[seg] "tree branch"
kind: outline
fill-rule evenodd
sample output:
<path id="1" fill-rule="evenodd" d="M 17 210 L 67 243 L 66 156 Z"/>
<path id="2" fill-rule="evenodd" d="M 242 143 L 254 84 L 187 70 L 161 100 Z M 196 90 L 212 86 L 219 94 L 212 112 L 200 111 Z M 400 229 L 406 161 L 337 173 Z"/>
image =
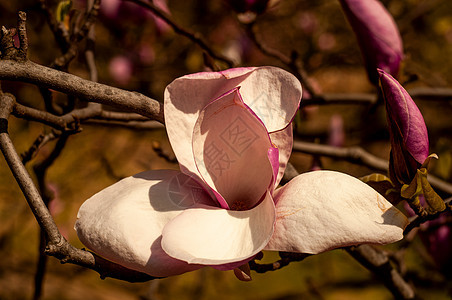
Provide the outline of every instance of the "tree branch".
<path id="1" fill-rule="evenodd" d="M 90 103 L 89 107 L 74 110 L 62 116 L 57 116 L 50 113 L 25 106 L 15 102 L 14 104 L 12 113 L 15 117 L 38 122 L 50 126 L 59 131 L 70 133 L 76 133 L 80 131 L 79 127 L 80 123 L 93 123 L 105 125 L 118 126 L 140 129 L 159 129 L 165 127 L 160 123 L 149 119 L 141 115 L 133 113 L 125 113 L 103 110 L 99 103 Z"/>
<path id="2" fill-rule="evenodd" d="M 293 151 L 316 155 L 324 156 L 341 159 L 357 164 L 361 164 L 373 169 L 387 173 L 389 165 L 388 161 L 385 160 L 371 154 L 360 147 L 341 148 L 325 145 L 318 144 L 299 141 L 294 141 L 293 146 Z M 429 174 L 428 179 L 432 186 L 439 190 L 452 195 L 452 185 L 434 176 Z"/>
<path id="3" fill-rule="evenodd" d="M 53 12 L 47 5 L 45 0 L 39 0 L 40 4 L 40 8 L 45 17 L 48 24 L 53 34 L 56 41 L 63 52 L 66 52 L 69 47 L 70 37 L 68 32 L 62 23 L 57 22 L 54 16 Z"/>
<path id="4" fill-rule="evenodd" d="M 21 161 L 8 134 L 8 118 L 13 109 L 14 103 L 14 97 L 8 94 L 0 94 L 0 148 L 10 169 L 13 174 L 27 201 L 40 227 L 45 233 L 47 244 L 45 251 L 48 255 L 56 257 L 63 263 L 70 263 L 79 265 L 96 271 L 100 274 L 102 278 L 109 277 L 115 278 L 131 282 L 141 282 L 150 280 L 156 278 L 149 275 L 129 269 L 106 260 L 90 252 L 78 249 L 69 244 L 59 231 L 49 211 L 41 197 L 30 176 Z"/>
<path id="5" fill-rule="evenodd" d="M 423 216 L 417 215 L 410 219 L 410 222 L 406 228 L 405 227 L 404 234 L 405 236 L 415 228 L 418 227 L 424 223 L 428 221 L 433 220 L 437 218 L 442 214 L 447 212 L 451 212 L 452 210 L 451 201 L 452 203 L 452 197 L 451 197 L 443 201 L 446 203 L 446 209 L 442 211 L 436 212 L 432 214 L 422 215 Z"/>
<path id="6" fill-rule="evenodd" d="M 381 280 L 384 284 L 392 293 L 396 299 L 414 299 L 415 295 L 414 291 L 410 285 L 405 281 L 397 270 L 392 266 L 388 257 L 384 252 L 375 247 L 368 245 L 361 245 L 359 246 L 346 248 L 346 251 Z"/>
<path id="7" fill-rule="evenodd" d="M 7 163 L 27 200 L 27 201 L 41 228 L 45 229 L 48 241 L 58 244 L 62 237 L 59 233 L 56 225 L 53 219 L 41 198 L 39 193 L 32 180 L 22 163 L 20 158 L 15 149 L 7 132 L 7 125 L 0 133 L 0 147 Z M 4 120 L 3 123 L 7 124 L 8 117 L 13 108 L 14 98 L 8 94 L 2 94 L 0 97 L 0 119 Z"/>
<path id="8" fill-rule="evenodd" d="M 22 81 L 35 84 L 41 87 L 45 87 L 76 96 L 87 101 L 91 101 L 116 107 L 124 111 L 134 112 L 147 117 L 158 121 L 164 124 L 163 105 L 155 100 L 136 92 L 132 92 L 109 86 L 83 79 L 74 75 L 45 67 L 30 61 L 19 62 L 11 60 L 0 60 L 0 79 Z"/>
<path id="9" fill-rule="evenodd" d="M 69 42 L 69 46 L 62 56 L 56 58 L 52 64 L 52 66 L 65 70 L 69 64 L 76 56 L 78 52 L 78 42 L 84 39 L 89 32 L 91 27 L 94 23 L 96 21 L 98 12 L 100 5 L 100 0 L 96 0 L 90 4 L 88 9 L 88 6 L 86 11 L 80 28 L 77 29 L 70 37 Z"/>
<path id="10" fill-rule="evenodd" d="M 43 133 L 38 136 L 28 150 L 27 150 L 20 155 L 22 162 L 24 165 L 36 156 L 36 155 L 41 148 L 50 141 L 51 141 L 58 138 L 61 134 L 53 130 L 50 133 L 46 134 Z"/>
<path id="11" fill-rule="evenodd" d="M 290 264 L 292 262 L 297 262 L 301 261 L 310 256 L 312 254 L 298 253 L 284 252 L 280 251 L 279 254 L 281 258 L 277 261 L 272 263 L 260 264 L 262 263 L 257 263 L 255 259 L 249 262 L 250 269 L 253 270 L 258 273 L 265 273 L 269 271 L 275 271 L 281 269 L 286 266 Z"/>

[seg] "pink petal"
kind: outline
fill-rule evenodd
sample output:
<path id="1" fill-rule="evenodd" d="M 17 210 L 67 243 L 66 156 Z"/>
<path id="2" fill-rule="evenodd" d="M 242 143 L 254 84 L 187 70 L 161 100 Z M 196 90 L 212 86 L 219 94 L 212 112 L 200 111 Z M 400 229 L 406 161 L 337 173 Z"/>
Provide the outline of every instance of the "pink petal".
<path id="1" fill-rule="evenodd" d="M 239 68 L 231 69 L 220 72 L 205 72 L 188 75 L 177 79 L 167 86 L 165 93 L 165 121 L 169 139 L 183 172 L 197 174 L 195 163 L 190 151 L 194 126 L 202 109 L 213 100 L 233 89 L 240 86 L 240 91 L 244 101 L 264 123 L 269 132 L 277 131 L 287 127 L 297 110 L 301 99 L 301 86 L 298 80 L 291 74 L 281 69 L 273 67 L 261 67 L 259 68 Z"/>
<path id="2" fill-rule="evenodd" d="M 213 201 L 196 182 L 178 171 L 162 170 L 145 172 L 126 178 L 103 190 L 84 202 L 79 211 L 75 228 L 82 243 L 100 255 L 123 266 L 155 276 L 162 277 L 179 274 L 201 268 L 199 265 L 190 265 L 185 262 L 170 257 L 163 251 L 160 244 L 163 227 L 186 208 L 202 204 L 211 204 Z"/>
<path id="3" fill-rule="evenodd" d="M 270 137 L 272 142 L 277 148 L 279 152 L 279 165 L 278 172 L 276 178 L 274 187 L 276 188 L 280 182 L 283 176 L 288 162 L 292 151 L 293 141 L 293 127 L 291 122 L 285 129 L 278 131 L 270 133 Z"/>
<path id="4" fill-rule="evenodd" d="M 261 200 L 268 188 L 272 184 L 273 174 L 273 169 L 268 157 L 268 152 L 272 145 L 268 133 L 260 120 L 253 115 L 243 102 L 237 88 L 233 90 L 207 105 L 200 114 L 193 133 L 193 153 L 198 170 L 206 184 L 214 190 L 220 205 L 224 208 L 230 208 L 236 210 L 242 210 L 251 208 Z"/>
<path id="5" fill-rule="evenodd" d="M 274 195 L 276 204 L 277 216 L 274 235 L 265 249 L 273 250 L 314 254 L 341 247 L 365 243 L 380 244 L 392 243 L 403 238 L 403 230 L 408 222 L 407 218 L 383 197 L 370 187 L 354 177 L 334 171 L 315 171 L 299 175 L 283 187 L 277 190 Z"/>
<path id="6" fill-rule="evenodd" d="M 172 257 L 190 263 L 208 265 L 220 265 L 243 261 L 252 257 L 264 248 L 272 235 L 275 218 L 275 210 L 273 200 L 269 192 L 267 192 L 265 199 L 253 209 L 244 211 L 234 211 L 209 207 L 188 209 L 168 223 L 163 230 L 162 248 Z M 239 266 L 231 266 L 234 268 Z"/>

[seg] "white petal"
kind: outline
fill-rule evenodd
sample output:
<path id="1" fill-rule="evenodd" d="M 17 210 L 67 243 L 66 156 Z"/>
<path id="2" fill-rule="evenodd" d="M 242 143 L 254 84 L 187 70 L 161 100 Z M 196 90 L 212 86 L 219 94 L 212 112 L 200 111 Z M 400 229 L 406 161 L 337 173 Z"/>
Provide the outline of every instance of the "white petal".
<path id="1" fill-rule="evenodd" d="M 403 238 L 403 231 L 408 222 L 407 218 L 376 191 L 356 178 L 342 173 L 331 171 L 315 171 L 302 174 L 296 177 L 283 187 L 277 190 L 274 195 L 277 212 L 277 218 L 274 235 L 267 246 L 266 250 L 273 250 L 314 254 L 336 248 L 364 243 L 379 244 L 385 244 L 394 242 Z"/>
<path id="2" fill-rule="evenodd" d="M 162 277 L 179 274 L 199 268 L 203 266 L 190 265 L 185 262 L 170 257 L 163 251 L 160 244 L 163 227 L 187 207 L 195 206 L 201 203 L 212 203 L 210 197 L 189 177 L 177 171 L 163 170 L 155 170 L 141 173 L 124 179 L 98 193 L 83 203 L 79 211 L 75 228 L 82 243 L 100 255 L 123 266 L 155 276 Z"/>
<path id="3" fill-rule="evenodd" d="M 258 205 L 251 210 L 243 211 L 233 211 L 208 207 L 188 209 L 168 223 L 163 230 L 162 248 L 172 257 L 192 263 L 208 265 L 221 265 L 245 260 L 253 256 L 263 249 L 272 235 L 275 216 L 273 199 L 268 191 L 266 198 Z"/>

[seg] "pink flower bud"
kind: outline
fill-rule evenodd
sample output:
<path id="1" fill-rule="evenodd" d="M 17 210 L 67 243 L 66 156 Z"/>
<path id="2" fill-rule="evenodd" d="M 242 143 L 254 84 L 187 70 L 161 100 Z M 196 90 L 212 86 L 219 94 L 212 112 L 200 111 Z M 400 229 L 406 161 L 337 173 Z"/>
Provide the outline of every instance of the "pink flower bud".
<path id="1" fill-rule="evenodd" d="M 418 168 L 422 165 L 429 155 L 429 143 L 427 129 L 421 113 L 415 103 L 405 89 L 390 75 L 382 70 L 378 70 L 380 78 L 380 88 L 385 101 L 388 121 L 391 139 L 391 154 L 390 161 L 391 165 L 390 172 L 394 184 L 401 183 L 409 183 L 415 175 Z"/>
<path id="2" fill-rule="evenodd" d="M 357 0 L 340 0 L 342 7 L 351 26 L 355 33 L 362 52 L 370 81 L 376 85 L 378 82 L 378 74 L 376 69 L 379 68 L 387 72 L 397 78 L 399 71 L 400 63 L 403 58 L 403 46 L 400 34 L 393 18 L 380 1 L 376 0 L 369 0 L 365 1 Z"/>

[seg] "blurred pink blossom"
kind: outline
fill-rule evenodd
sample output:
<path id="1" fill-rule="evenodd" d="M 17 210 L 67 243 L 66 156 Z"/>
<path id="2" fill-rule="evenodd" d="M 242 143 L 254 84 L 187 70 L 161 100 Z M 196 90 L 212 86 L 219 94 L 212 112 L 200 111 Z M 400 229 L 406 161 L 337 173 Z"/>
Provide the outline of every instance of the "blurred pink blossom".
<path id="1" fill-rule="evenodd" d="M 133 68 L 132 63 L 130 59 L 124 56 L 117 56 L 112 59 L 111 60 L 109 64 L 109 70 L 110 74 L 114 80 L 118 83 L 122 85 L 126 85 L 130 80 L 132 76 Z"/>
<path id="2" fill-rule="evenodd" d="M 302 31 L 306 34 L 311 35 L 317 30 L 318 26 L 318 20 L 315 14 L 311 12 L 307 11 L 307 12 L 304 11 L 300 13 L 298 20 L 298 24 Z"/>
<path id="3" fill-rule="evenodd" d="M 319 49 L 323 51 L 327 51 L 331 50 L 335 47 L 336 43 L 336 39 L 334 35 L 330 33 L 322 33 L 319 37 L 317 42 Z"/>
<path id="4" fill-rule="evenodd" d="M 143 64 L 150 64 L 153 62 L 154 62 L 155 57 L 155 53 L 154 49 L 151 45 L 144 43 L 142 43 L 139 48 L 138 53 L 140 60 Z"/>
<path id="5" fill-rule="evenodd" d="M 345 141 L 345 134 L 343 118 L 340 114 L 333 114 L 331 117 L 329 127 L 329 131 L 328 144 L 332 146 L 338 147 L 342 147 L 344 145 Z"/>
<path id="6" fill-rule="evenodd" d="M 121 3 L 124 1 L 120 0 L 102 0 L 101 2 L 100 9 L 100 13 L 104 15 L 109 18 L 113 19 L 117 17 Z"/>

